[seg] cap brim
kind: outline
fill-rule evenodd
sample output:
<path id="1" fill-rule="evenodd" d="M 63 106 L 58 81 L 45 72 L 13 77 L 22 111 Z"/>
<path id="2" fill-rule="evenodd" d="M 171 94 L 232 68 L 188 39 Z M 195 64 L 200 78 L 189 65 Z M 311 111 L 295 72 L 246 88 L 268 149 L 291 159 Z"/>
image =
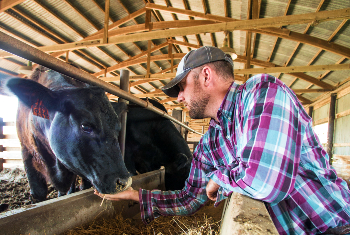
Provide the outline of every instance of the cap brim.
<path id="1" fill-rule="evenodd" d="M 182 73 L 178 75 L 167 84 L 163 87 L 161 89 L 164 93 L 170 97 L 177 97 L 180 91 L 180 88 L 176 85 L 192 70 L 190 69 L 183 71 Z"/>

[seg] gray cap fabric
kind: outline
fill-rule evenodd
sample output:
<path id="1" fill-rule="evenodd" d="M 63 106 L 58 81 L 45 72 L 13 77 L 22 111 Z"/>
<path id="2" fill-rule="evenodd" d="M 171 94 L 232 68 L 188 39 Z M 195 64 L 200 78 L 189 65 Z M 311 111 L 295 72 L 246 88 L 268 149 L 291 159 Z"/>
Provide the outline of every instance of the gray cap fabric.
<path id="1" fill-rule="evenodd" d="M 223 60 L 228 61 L 233 67 L 233 63 L 232 59 L 230 55 L 224 53 L 223 51 L 216 47 L 209 46 L 205 46 L 195 50 L 189 52 L 183 57 L 178 66 L 176 75 L 174 79 L 173 79 L 161 89 L 167 95 L 171 97 L 177 97 L 179 93 L 180 89 L 177 85 L 191 70 L 202 65 L 212 62 Z"/>

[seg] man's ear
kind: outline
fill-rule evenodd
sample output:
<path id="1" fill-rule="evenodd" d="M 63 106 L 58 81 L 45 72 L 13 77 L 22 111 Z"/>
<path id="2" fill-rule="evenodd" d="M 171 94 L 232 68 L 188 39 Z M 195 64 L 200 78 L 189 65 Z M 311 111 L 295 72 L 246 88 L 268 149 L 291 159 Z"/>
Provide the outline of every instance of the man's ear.
<path id="1" fill-rule="evenodd" d="M 47 107 L 48 107 L 52 106 L 54 102 L 55 96 L 54 92 L 50 90 L 42 85 L 34 81 L 26 79 L 18 78 L 12 78 L 7 81 L 6 85 L 9 90 L 15 95 L 17 96 L 20 101 L 28 107 L 31 107 L 39 101 L 40 102 Z"/>
<path id="2" fill-rule="evenodd" d="M 202 70 L 202 74 L 204 75 L 204 86 L 207 87 L 213 82 L 213 71 L 211 67 L 209 66 L 204 66 Z"/>

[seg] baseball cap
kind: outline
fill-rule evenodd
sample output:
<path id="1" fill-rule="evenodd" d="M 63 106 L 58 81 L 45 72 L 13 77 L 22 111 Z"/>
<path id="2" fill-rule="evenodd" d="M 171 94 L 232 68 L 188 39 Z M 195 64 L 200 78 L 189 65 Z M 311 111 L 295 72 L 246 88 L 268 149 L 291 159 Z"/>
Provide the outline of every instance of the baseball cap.
<path id="1" fill-rule="evenodd" d="M 230 55 L 226 54 L 220 49 L 216 47 L 209 46 L 205 46 L 195 50 L 192 50 L 185 55 L 180 62 L 178 66 L 177 72 L 175 78 L 171 80 L 168 84 L 161 88 L 164 93 L 170 97 L 177 97 L 179 93 L 180 89 L 177 85 L 191 70 L 202 65 L 212 62 L 224 60 L 222 61 L 228 61 L 233 67 L 233 63 L 232 59 Z"/>

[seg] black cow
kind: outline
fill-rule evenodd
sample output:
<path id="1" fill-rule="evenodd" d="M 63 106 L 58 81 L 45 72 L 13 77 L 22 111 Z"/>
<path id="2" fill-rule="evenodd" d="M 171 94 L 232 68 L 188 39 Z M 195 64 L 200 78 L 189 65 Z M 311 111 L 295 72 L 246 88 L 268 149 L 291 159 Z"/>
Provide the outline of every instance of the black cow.
<path id="1" fill-rule="evenodd" d="M 165 168 L 165 186 L 167 190 L 183 189 L 185 181 L 189 173 L 192 155 L 186 142 L 174 125 L 171 121 L 151 111 L 131 103 L 128 107 L 126 135 L 125 163 L 128 169 L 132 174 L 143 173 L 158 169 L 163 165 Z M 153 100 L 149 100 L 154 106 L 166 112 L 164 106 Z M 113 107 L 120 113 L 120 103 L 112 103 Z"/>
<path id="2" fill-rule="evenodd" d="M 191 157 L 187 145 L 175 150 L 176 154 L 172 154 L 170 159 L 165 156 L 170 152 L 164 152 L 160 155 L 143 156 L 141 165 L 129 159 L 140 160 L 136 154 L 130 153 L 129 149 L 142 149 L 137 147 L 137 141 L 132 143 L 132 148 L 127 142 L 126 163 L 130 169 L 129 172 L 122 159 L 120 149 L 117 141 L 120 128 L 120 122 L 116 111 L 121 112 L 125 107 L 110 103 L 103 89 L 85 84 L 53 71 L 49 71 L 43 67 L 38 66 L 29 79 L 12 78 L 7 83 L 8 89 L 20 99 L 17 117 L 17 130 L 22 148 L 22 155 L 31 190 L 31 197 L 33 202 L 46 200 L 47 190 L 47 182 L 51 182 L 61 195 L 72 192 L 75 188 L 74 184 L 76 175 L 82 176 L 83 180 L 82 190 L 92 185 L 102 193 L 116 193 L 116 185 L 120 185 L 125 188 L 130 183 L 131 175 L 136 173 L 159 169 L 160 165 L 168 166 L 167 175 L 173 175 L 177 167 L 172 167 L 171 160 L 187 177 Z M 144 136 L 143 141 L 148 138 L 144 127 L 139 129 L 141 134 L 135 134 L 135 136 Z M 140 118 L 137 113 L 133 114 L 131 107 L 129 115 L 131 121 L 133 116 Z M 185 148 L 186 157 L 178 152 Z M 171 135 L 156 138 L 171 139 Z M 155 162 L 146 161 L 148 165 L 146 168 L 145 158 Z M 177 184 L 184 185 L 184 179 Z M 128 126 L 133 126 L 130 120 Z M 152 158 L 156 156 L 160 159 Z"/>

